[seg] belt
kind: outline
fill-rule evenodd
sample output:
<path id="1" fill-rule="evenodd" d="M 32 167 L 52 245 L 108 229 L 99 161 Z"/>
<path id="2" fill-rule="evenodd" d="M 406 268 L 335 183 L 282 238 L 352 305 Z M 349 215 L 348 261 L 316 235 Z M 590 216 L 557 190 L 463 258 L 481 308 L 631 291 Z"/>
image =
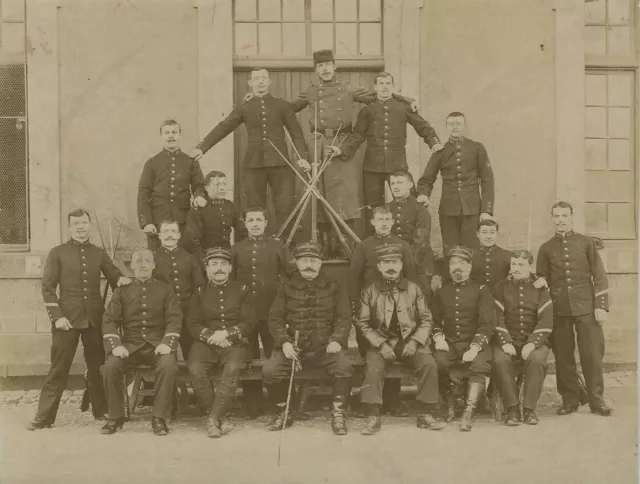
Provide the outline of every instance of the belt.
<path id="1" fill-rule="evenodd" d="M 332 138 L 338 133 L 338 129 L 318 129 L 312 128 L 312 132 L 315 133 L 320 134 L 326 137 L 330 137 Z M 352 131 L 352 127 L 353 126 L 349 125 L 348 126 L 344 126 L 340 128 L 340 134 L 345 133 L 344 134 L 353 132 Z"/>

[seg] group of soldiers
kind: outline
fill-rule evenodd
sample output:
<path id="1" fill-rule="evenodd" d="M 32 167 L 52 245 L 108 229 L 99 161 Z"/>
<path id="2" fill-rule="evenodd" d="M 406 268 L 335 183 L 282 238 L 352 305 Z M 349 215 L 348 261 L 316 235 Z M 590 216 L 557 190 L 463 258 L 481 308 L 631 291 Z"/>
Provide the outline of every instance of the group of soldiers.
<path id="1" fill-rule="evenodd" d="M 376 75 L 374 92 L 356 88 L 335 78 L 336 65 L 331 50 L 313 53 L 319 81 L 292 103 L 269 95 L 269 72 L 261 68 L 251 72 L 251 94 L 188 155 L 180 149 L 181 126 L 174 120 L 165 121 L 159 129 L 164 149 L 146 162 L 139 182 L 138 220 L 148 239 L 148 249 L 132 253 L 133 278 L 124 277 L 104 250 L 90 243 L 91 215 L 80 208 L 69 213 L 70 240 L 50 251 L 43 273 L 43 298 L 52 323 L 52 362 L 30 431 L 53 425 L 79 339 L 83 341 L 93 415 L 104 422 L 101 433 L 112 434 L 124 425 L 123 374 L 137 364 L 153 365 L 156 373 L 152 426 L 155 435 L 166 435 L 178 369 L 178 345 L 187 364 L 199 411 L 206 415 L 209 438 L 225 434 L 225 416 L 234 399 L 241 371 L 264 352 L 263 381 L 242 381 L 245 407 L 252 418 L 263 412 L 263 384 L 276 411 L 268 429 L 279 430 L 292 425 L 295 414 L 288 411 L 292 389 L 289 378 L 298 367 L 324 367 L 333 378 L 331 424 L 334 434 L 345 435 L 353 366 L 347 351 L 352 322 L 365 367 L 360 397 L 368 418 L 361 433 L 371 436 L 381 429 L 381 414 L 407 415 L 398 402 L 399 386 L 385 381 L 385 372 L 394 361 L 412 367 L 417 374 L 417 428 L 436 430 L 445 427 L 437 412 L 440 400 L 445 402 L 445 423 L 455 420 L 457 382 L 449 372 L 460 366 L 467 368 L 469 379 L 459 430 L 471 431 L 473 412 L 484 393 L 486 378 L 492 374 L 507 409 L 506 425 L 537 424 L 536 405 L 542 389 L 550 348 L 555 353 L 561 416 L 578 411 L 581 387 L 574 357 L 576 331 L 591 412 L 606 416 L 612 412 L 603 399 L 602 361 L 604 350 L 603 324 L 609 310 L 607 279 L 595 240 L 572 230 L 573 207 L 565 202 L 554 203 L 551 212 L 556 234 L 539 248 L 535 273 L 532 253 L 526 249 L 508 251 L 495 245 L 500 225 L 493 219 L 494 182 L 491 164 L 482 144 L 465 137 L 466 118 L 457 111 L 446 117 L 449 140 L 442 144 L 431 126 L 416 111 L 414 100 L 394 94 L 391 73 Z M 322 176 L 322 192 L 349 225 L 359 215 L 353 158 L 361 142 L 368 141 L 361 173 L 369 235 L 354 247 L 346 277 L 339 281 L 321 269 L 331 238 L 298 243 L 292 252 L 280 239 L 268 235 L 268 225 L 282 226 L 293 204 L 296 175 L 286 156 L 286 129 L 298 154 L 297 169 L 308 172 L 307 147 L 295 113 L 308 105 L 312 111 L 312 139 L 309 146 L 332 159 Z M 250 138 L 243 169 L 247 203 L 242 211 L 226 198 L 226 175 L 216 170 L 204 177 L 197 159 L 244 122 Z M 429 197 L 439 173 L 443 185 L 439 212 L 446 268 L 437 276 L 430 241 Z M 434 151 L 416 187 L 406 167 L 406 124 L 410 124 Z M 102 273 L 114 291 L 106 309 L 99 288 Z M 271 223 L 266 208 L 267 185 L 271 187 L 276 220 Z M 352 128 L 351 111 L 353 100 L 367 103 Z M 515 376 L 524 371 L 524 399 L 520 403 Z M 210 372 L 219 365 L 223 373 L 214 390 Z M 387 182 L 394 200 L 384 203 Z"/>

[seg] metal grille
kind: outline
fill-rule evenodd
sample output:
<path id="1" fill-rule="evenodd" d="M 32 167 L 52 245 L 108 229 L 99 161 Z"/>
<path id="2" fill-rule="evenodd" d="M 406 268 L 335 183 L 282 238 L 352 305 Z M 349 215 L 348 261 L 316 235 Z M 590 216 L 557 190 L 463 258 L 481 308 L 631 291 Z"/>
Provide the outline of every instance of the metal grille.
<path id="1" fill-rule="evenodd" d="M 29 239 L 28 222 L 28 185 L 26 101 L 25 32 L 25 0 L 3 0 L 0 4 L 0 164 L 0 250 L 23 250 L 28 248 Z"/>

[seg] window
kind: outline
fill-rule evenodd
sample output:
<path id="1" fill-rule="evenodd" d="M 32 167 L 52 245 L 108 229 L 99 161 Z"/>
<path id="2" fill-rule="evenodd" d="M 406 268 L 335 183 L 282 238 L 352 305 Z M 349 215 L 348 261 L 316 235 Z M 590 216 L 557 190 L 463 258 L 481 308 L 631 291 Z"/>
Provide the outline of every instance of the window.
<path id="1" fill-rule="evenodd" d="M 313 51 L 324 49 L 333 49 L 338 58 L 382 57 L 382 0 L 235 0 L 234 5 L 234 51 L 236 58 L 271 58 L 288 57 L 293 58 L 310 57 Z"/>
<path id="2" fill-rule="evenodd" d="M 637 129 L 636 122 L 637 63 L 634 45 L 635 31 L 634 0 L 598 0 L 585 3 L 585 52 L 586 56 L 585 123 L 585 149 L 586 195 L 585 217 L 586 229 L 589 234 L 609 239 L 632 239 L 636 237 L 637 189 L 638 168 L 635 142 Z"/>
<path id="3" fill-rule="evenodd" d="M 0 250 L 25 250 L 28 246 L 28 185 L 26 137 L 26 73 L 25 50 L 26 41 L 25 22 L 25 0 L 0 0 L 0 219 Z"/>

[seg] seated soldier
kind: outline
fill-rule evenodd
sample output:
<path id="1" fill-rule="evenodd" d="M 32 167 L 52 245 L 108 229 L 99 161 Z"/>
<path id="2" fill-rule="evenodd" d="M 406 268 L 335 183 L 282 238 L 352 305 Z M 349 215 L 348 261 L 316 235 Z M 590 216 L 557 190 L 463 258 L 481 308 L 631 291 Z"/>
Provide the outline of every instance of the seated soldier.
<path id="1" fill-rule="evenodd" d="M 350 380 L 353 370 L 346 351 L 351 324 L 351 313 L 347 294 L 335 279 L 320 271 L 322 265 L 321 248 L 318 244 L 310 242 L 298 245 L 294 252 L 298 270 L 286 281 L 280 285 L 277 295 L 270 309 L 269 324 L 276 346 L 263 369 L 263 380 L 270 396 L 282 410 L 268 426 L 268 430 L 279 430 L 294 423 L 290 412 L 285 418 L 285 405 L 293 361 L 326 368 L 333 377 L 332 428 L 336 435 L 346 435 L 346 406 L 351 387 Z M 299 331 L 299 340 L 294 348 L 294 333 Z"/>
<path id="2" fill-rule="evenodd" d="M 548 338 L 553 328 L 552 305 L 548 289 L 544 287 L 537 289 L 534 285 L 535 278 L 532 272 L 533 255 L 527 250 L 515 250 L 510 263 L 511 275 L 496 285 L 494 291 L 497 319 L 497 330 L 492 347 L 493 353 L 492 373 L 498 385 L 508 416 L 506 422 L 507 426 L 517 426 L 520 421 L 520 405 L 516 383 L 516 371 L 513 364 L 517 361 L 522 361 L 524 374 L 524 397 L 523 401 L 524 423 L 535 426 L 539 421 L 535 413 L 535 408 L 542 391 L 547 368 L 547 360 L 550 349 Z"/>
<path id="3" fill-rule="evenodd" d="M 492 296 L 489 288 L 469 279 L 472 261 L 472 254 L 466 248 L 458 247 L 449 251 L 448 255 L 451 280 L 447 280 L 434 294 L 432 306 L 434 325 L 435 358 L 438 365 L 440 389 L 447 403 L 447 423 L 455 419 L 455 395 L 452 391 L 449 369 L 454 366 L 469 363 L 470 379 L 466 407 L 459 427 L 460 431 L 470 431 L 472 426 L 471 419 L 474 410 L 484 392 L 486 378 L 490 372 L 491 353 L 488 344 L 495 331 L 496 319 Z"/>
<path id="4" fill-rule="evenodd" d="M 376 281 L 365 288 L 362 295 L 359 315 L 356 325 L 370 344 L 366 354 L 365 378 L 361 390 L 361 401 L 369 406 L 369 418 L 361 434 L 372 435 L 381 428 L 380 412 L 382 403 L 382 392 L 386 367 L 397 359 L 415 369 L 418 376 L 416 400 L 419 406 L 419 414 L 417 420 L 417 427 L 423 429 L 440 430 L 445 426 L 432 415 L 438 403 L 438 389 L 437 366 L 428 345 L 432 322 L 431 314 L 427 306 L 424 294 L 419 285 L 402 277 L 402 255 L 401 246 L 392 244 L 378 247 L 378 267 L 380 275 Z"/>
<path id="5" fill-rule="evenodd" d="M 209 282 L 201 292 L 193 296 L 190 305 L 188 323 L 194 341 L 188 359 L 188 365 L 197 401 L 202 412 L 209 415 L 207 424 L 208 436 L 214 438 L 222 437 L 222 423 L 227 410 L 234 398 L 239 374 L 251 360 L 251 352 L 248 339 L 254 329 L 255 319 L 251 290 L 247 285 L 230 280 L 232 254 L 230 250 L 221 247 L 208 249 L 205 256 L 207 275 Z M 211 367 L 218 364 L 223 366 L 222 378 L 216 389 L 215 393 L 208 374 Z"/>
<path id="6" fill-rule="evenodd" d="M 182 315 L 179 301 L 170 285 L 151 276 L 155 265 L 153 254 L 150 250 L 140 250 L 132 255 L 131 267 L 135 277 L 134 283 L 115 290 L 106 311 L 102 325 L 105 350 L 108 356 L 103 369 L 104 386 L 108 401 L 109 419 L 100 432 L 104 434 L 112 434 L 122 427 L 124 422 L 123 400 L 124 396 L 123 373 L 132 366 L 143 364 L 153 366 L 155 370 L 154 403 L 152 413 L 152 428 L 155 435 L 167 435 L 168 431 L 166 421 L 170 416 L 171 404 L 178 371 L 176 352 L 182 326 Z M 122 335 L 118 336 L 118 327 L 121 328 Z"/>

